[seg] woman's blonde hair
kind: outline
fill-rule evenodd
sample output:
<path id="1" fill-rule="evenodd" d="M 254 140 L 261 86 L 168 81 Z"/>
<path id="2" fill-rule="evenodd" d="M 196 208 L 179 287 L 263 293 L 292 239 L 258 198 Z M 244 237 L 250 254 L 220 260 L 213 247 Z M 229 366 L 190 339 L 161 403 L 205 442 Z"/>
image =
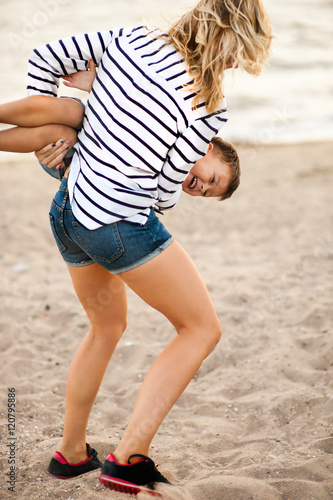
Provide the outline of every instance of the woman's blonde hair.
<path id="1" fill-rule="evenodd" d="M 261 0 L 201 0 L 193 9 L 184 15 L 172 25 L 168 32 L 171 42 L 184 57 L 194 81 L 192 88 L 198 93 L 193 102 L 194 108 L 202 97 L 206 102 L 206 107 L 209 112 L 216 111 L 223 96 L 223 90 L 222 86 L 224 70 L 230 67 L 239 67 L 251 74 L 256 76 L 260 74 L 263 66 L 267 63 L 270 53 L 270 47 L 272 36 L 271 22 L 265 10 Z"/>

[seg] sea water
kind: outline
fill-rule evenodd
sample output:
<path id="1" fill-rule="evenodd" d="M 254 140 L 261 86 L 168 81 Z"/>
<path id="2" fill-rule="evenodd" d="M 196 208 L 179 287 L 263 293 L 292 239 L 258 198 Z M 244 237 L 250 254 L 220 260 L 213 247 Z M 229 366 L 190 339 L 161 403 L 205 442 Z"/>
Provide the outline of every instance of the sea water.
<path id="1" fill-rule="evenodd" d="M 231 140 L 247 141 L 263 143 L 285 143 L 320 140 L 333 140 L 333 0 L 264 0 L 265 4 L 273 23 L 274 37 L 272 44 L 272 55 L 269 66 L 265 68 L 259 78 L 254 78 L 237 70 L 231 75 L 227 75 L 225 89 L 229 111 L 229 122 L 222 131 L 222 136 Z"/>
<path id="2" fill-rule="evenodd" d="M 263 0 L 273 23 L 274 37 L 270 64 L 257 79 L 238 70 L 226 72 L 225 89 L 229 112 L 229 120 L 221 132 L 222 137 L 234 141 L 247 141 L 263 143 L 284 143 L 333 139 L 333 0 Z M 33 48 L 52 40 L 78 33 L 138 25 L 144 22 L 165 27 L 167 20 L 182 13 L 196 2 L 188 0 L 131 0 L 65 0 L 0 0 L 0 103 L 25 96 L 25 87 L 28 55 Z M 69 91 L 62 89 L 61 93 Z"/>

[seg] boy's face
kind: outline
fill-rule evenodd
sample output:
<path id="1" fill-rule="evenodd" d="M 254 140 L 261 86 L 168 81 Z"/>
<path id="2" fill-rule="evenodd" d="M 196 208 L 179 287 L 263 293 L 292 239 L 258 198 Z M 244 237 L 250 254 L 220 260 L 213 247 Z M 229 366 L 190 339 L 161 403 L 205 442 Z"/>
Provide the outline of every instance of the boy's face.
<path id="1" fill-rule="evenodd" d="M 214 145 L 210 142 L 208 149 L 207 154 L 195 163 L 182 185 L 182 190 L 186 193 L 192 196 L 219 197 L 224 194 L 227 190 L 231 181 L 231 174 L 230 167 L 213 152 Z"/>

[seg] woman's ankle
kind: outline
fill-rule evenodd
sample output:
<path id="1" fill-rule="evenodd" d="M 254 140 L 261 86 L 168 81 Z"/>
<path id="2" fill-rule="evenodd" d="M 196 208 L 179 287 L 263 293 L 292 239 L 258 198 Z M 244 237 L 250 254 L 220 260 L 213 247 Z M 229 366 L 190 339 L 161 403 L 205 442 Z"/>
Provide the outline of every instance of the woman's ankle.
<path id="1" fill-rule="evenodd" d="M 145 456 L 149 456 L 149 450 L 145 448 L 141 448 L 139 452 L 138 449 L 137 449 L 129 451 L 122 451 L 117 449 L 113 452 L 113 456 L 115 457 L 117 463 L 118 463 L 122 465 L 126 465 L 130 463 L 134 463 L 141 459 L 137 456 L 143 455 Z M 134 459 L 129 460 L 129 459 L 132 455 Z"/>
<path id="2" fill-rule="evenodd" d="M 74 445 L 76 446 L 70 445 L 66 445 L 62 444 L 59 449 L 59 451 L 63 456 L 69 464 L 76 464 L 81 462 L 87 459 L 89 457 L 88 456 L 86 444 L 85 442 L 84 445 Z"/>

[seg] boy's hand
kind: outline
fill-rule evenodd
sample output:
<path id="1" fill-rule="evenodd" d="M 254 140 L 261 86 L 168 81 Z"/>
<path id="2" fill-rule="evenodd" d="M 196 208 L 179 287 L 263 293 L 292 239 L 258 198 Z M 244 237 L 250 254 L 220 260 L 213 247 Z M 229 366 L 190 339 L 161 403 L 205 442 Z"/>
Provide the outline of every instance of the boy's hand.
<path id="1" fill-rule="evenodd" d="M 80 71 L 76 73 L 69 75 L 61 77 L 65 86 L 66 86 L 89 92 L 90 92 L 95 78 L 97 73 L 93 59 L 89 60 L 89 70 L 85 71 Z"/>
<path id="2" fill-rule="evenodd" d="M 35 152 L 35 155 L 40 162 L 50 168 L 57 166 L 60 168 L 65 165 L 62 161 L 68 150 L 68 142 L 62 139 L 57 141 L 54 145 L 50 144 L 46 146 L 40 150 Z"/>

